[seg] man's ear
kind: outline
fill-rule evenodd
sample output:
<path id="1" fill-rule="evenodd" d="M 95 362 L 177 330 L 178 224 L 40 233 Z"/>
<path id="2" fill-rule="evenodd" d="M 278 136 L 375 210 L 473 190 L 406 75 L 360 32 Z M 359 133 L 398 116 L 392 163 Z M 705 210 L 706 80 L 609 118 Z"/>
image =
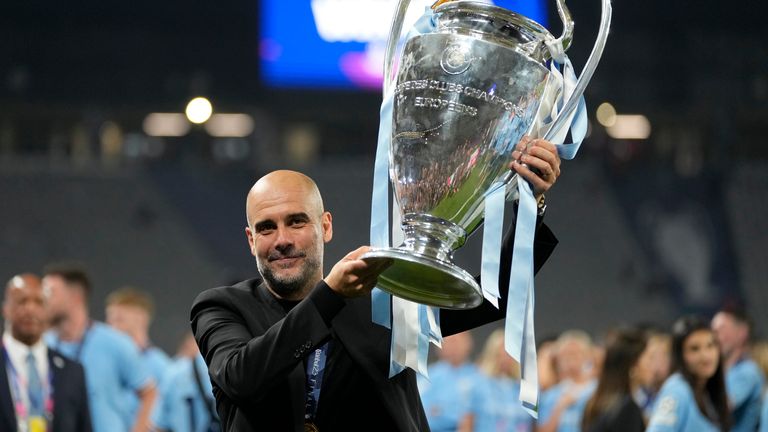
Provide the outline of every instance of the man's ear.
<path id="1" fill-rule="evenodd" d="M 323 239 L 326 244 L 331 241 L 333 233 L 332 222 L 332 217 L 331 213 L 326 211 L 322 214 L 322 219 Z"/>
<path id="2" fill-rule="evenodd" d="M 255 258 L 256 255 L 255 244 L 254 240 L 253 233 L 250 228 L 251 227 L 245 226 L 245 231 L 247 239 L 251 253 Z"/>

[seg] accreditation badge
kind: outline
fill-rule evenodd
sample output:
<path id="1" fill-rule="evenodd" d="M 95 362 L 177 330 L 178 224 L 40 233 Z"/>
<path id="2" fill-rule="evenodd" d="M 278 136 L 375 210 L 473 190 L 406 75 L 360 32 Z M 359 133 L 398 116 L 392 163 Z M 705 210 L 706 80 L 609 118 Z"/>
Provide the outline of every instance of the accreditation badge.
<path id="1" fill-rule="evenodd" d="M 27 430 L 30 432 L 47 432 L 47 422 L 44 416 L 30 416 L 28 420 L 29 429 Z"/>
<path id="2" fill-rule="evenodd" d="M 319 432 L 319 429 L 314 423 L 310 422 L 305 422 L 304 425 L 304 431 L 307 432 Z"/>

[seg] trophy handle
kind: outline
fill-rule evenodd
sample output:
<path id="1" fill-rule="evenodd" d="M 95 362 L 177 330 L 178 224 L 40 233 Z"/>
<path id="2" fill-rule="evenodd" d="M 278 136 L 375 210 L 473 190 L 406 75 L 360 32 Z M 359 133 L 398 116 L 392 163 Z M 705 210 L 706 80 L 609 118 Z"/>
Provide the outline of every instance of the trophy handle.
<path id="1" fill-rule="evenodd" d="M 393 74 L 395 55 L 402 30 L 403 24 L 407 10 L 410 5 L 410 0 L 399 0 L 395 12 L 388 39 L 384 60 L 383 95 L 385 96 L 396 78 Z"/>
<path id="2" fill-rule="evenodd" d="M 556 3 L 559 15 L 563 25 L 563 32 L 560 37 L 556 41 L 556 43 L 562 46 L 563 52 L 567 51 L 571 44 L 573 37 L 574 23 L 569 10 L 565 4 L 565 0 L 557 0 Z"/>
<path id="3" fill-rule="evenodd" d="M 572 94 L 544 136 L 544 139 L 551 140 L 564 124 L 569 115 L 577 106 L 579 100 L 585 90 L 587 85 L 591 79 L 602 55 L 607 38 L 610 26 L 612 10 L 610 0 L 602 0 L 601 22 L 597 38 L 586 64 L 576 84 Z M 558 0 L 558 8 L 565 25 L 565 17 L 571 17 L 562 1 Z M 566 30 L 560 38 L 563 44 L 570 43 L 572 31 L 572 20 L 571 22 L 571 34 Z"/>

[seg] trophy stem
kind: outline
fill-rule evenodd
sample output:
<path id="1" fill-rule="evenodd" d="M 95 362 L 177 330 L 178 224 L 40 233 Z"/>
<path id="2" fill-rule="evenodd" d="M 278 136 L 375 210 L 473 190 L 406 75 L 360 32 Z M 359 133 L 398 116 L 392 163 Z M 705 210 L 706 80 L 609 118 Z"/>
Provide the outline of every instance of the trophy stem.
<path id="1" fill-rule="evenodd" d="M 464 229 L 457 225 L 443 219 L 426 214 L 409 213 L 404 215 L 402 219 L 402 226 L 405 240 L 399 248 L 409 251 L 434 258 L 441 261 L 453 262 L 453 251 L 464 244 L 467 235 Z"/>

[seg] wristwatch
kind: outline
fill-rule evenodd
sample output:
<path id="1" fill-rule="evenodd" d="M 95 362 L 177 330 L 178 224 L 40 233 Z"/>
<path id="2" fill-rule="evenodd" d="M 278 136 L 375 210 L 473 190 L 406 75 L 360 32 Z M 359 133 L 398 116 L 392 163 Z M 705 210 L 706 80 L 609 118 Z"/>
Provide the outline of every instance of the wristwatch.
<path id="1" fill-rule="evenodd" d="M 538 198 L 537 203 L 537 216 L 539 217 L 543 216 L 546 210 L 546 202 L 545 195 L 543 194 Z"/>

